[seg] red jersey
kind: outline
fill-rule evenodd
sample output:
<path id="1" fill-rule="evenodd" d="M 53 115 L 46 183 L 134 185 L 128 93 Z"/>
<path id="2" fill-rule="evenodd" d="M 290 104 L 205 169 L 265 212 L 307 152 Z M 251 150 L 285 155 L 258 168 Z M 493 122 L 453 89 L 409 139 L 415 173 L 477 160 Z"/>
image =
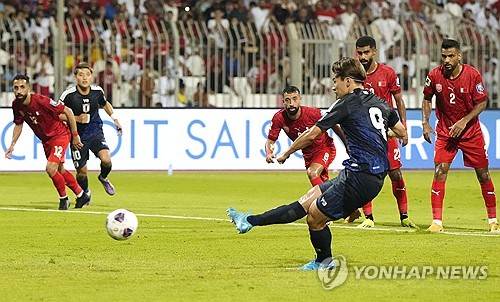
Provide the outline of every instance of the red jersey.
<path id="1" fill-rule="evenodd" d="M 430 71 L 427 77 L 423 92 L 425 99 L 431 100 L 434 94 L 436 97 L 436 115 L 438 122 L 436 129 L 438 136 L 449 137 L 449 128 L 459 120 L 468 114 L 476 104 L 486 101 L 488 99 L 482 78 L 478 70 L 471 66 L 466 64 L 462 64 L 462 70 L 456 78 L 452 79 L 446 78 L 443 73 L 444 69 L 442 65 Z M 481 132 L 479 121 L 477 116 L 467 124 L 461 135 L 461 138 L 470 138 Z"/>
<path id="2" fill-rule="evenodd" d="M 45 96 L 38 94 L 31 94 L 31 100 L 29 105 L 23 105 L 22 102 L 15 99 L 12 103 L 14 118 L 13 122 L 17 125 L 22 124 L 24 120 L 30 127 L 38 138 L 43 142 L 45 142 L 55 137 L 63 135 L 69 135 L 69 127 L 59 118 L 59 114 L 63 113 L 65 106 L 61 102 L 55 101 Z"/>
<path id="3" fill-rule="evenodd" d="M 367 74 L 366 79 L 364 82 L 364 88 L 368 90 L 379 97 L 383 99 L 388 103 L 391 108 L 395 108 L 392 96 L 401 92 L 401 87 L 397 76 L 394 70 L 390 67 L 386 65 L 381 63 L 376 63 L 378 64 L 373 73 Z"/>
<path id="4" fill-rule="evenodd" d="M 320 109 L 306 106 L 300 106 L 301 110 L 301 116 L 296 120 L 291 120 L 287 115 L 285 109 L 282 109 L 275 113 L 272 119 L 271 127 L 267 138 L 273 141 L 277 141 L 281 129 L 283 129 L 287 136 L 293 141 L 295 141 L 299 135 L 316 124 L 317 121 L 321 118 L 322 114 Z M 311 145 L 303 149 L 302 150 L 303 156 L 306 157 L 310 156 L 318 150 L 320 150 L 326 147 L 334 147 L 333 139 L 325 132 L 318 137 Z"/>

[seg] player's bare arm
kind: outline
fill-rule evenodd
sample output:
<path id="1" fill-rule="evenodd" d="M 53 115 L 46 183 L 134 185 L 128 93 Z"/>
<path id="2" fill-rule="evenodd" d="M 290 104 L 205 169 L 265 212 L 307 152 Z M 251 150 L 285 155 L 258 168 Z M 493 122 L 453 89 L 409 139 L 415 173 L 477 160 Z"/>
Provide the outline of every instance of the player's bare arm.
<path id="1" fill-rule="evenodd" d="M 398 123 L 396 123 L 396 125 L 390 128 L 391 135 L 390 136 L 394 135 L 396 137 L 403 140 L 408 140 L 408 136 L 407 133 L 406 128 L 401 121 L 398 121 Z"/>
<path id="2" fill-rule="evenodd" d="M 450 129 L 450 136 L 452 137 L 456 137 L 460 136 L 460 135 L 465 128 L 468 122 L 472 119 L 476 117 L 486 108 L 487 102 L 488 101 L 485 101 L 475 105 L 472 109 L 471 112 L 451 126 Z"/>
<path id="3" fill-rule="evenodd" d="M 322 129 L 315 125 L 304 132 L 299 136 L 285 152 L 276 157 L 278 163 L 282 164 L 288 159 L 290 155 L 297 151 L 307 147 L 313 143 L 315 139 L 321 135 L 324 131 Z"/>
<path id="4" fill-rule="evenodd" d="M 113 120 L 115 126 L 117 130 L 118 136 L 121 136 L 122 134 L 122 127 L 118 120 L 117 116 L 114 113 L 114 109 L 110 102 L 106 102 L 106 105 L 103 106 L 103 108 L 106 112 Z"/>
<path id="5" fill-rule="evenodd" d="M 14 126 L 12 140 L 10 145 L 5 154 L 5 158 L 10 159 L 11 159 L 12 152 L 14 151 L 14 147 L 16 143 L 22 132 L 23 124 L 17 124 Z"/>
<path id="6" fill-rule="evenodd" d="M 394 95 L 395 100 L 398 113 L 400 120 L 404 127 L 406 127 L 406 123 L 407 119 L 406 114 L 406 108 L 402 97 L 402 93 L 399 93 Z M 404 139 L 403 137 L 401 140 L 401 143 L 403 147 L 407 145 L 408 143 L 408 138 Z"/>
<path id="7" fill-rule="evenodd" d="M 74 115 L 75 119 L 77 123 L 82 123 L 82 124 L 91 122 L 90 121 L 90 114 L 84 113 L 83 113 L 79 115 Z M 68 122 L 68 120 L 66 114 L 63 113 L 59 115 L 59 117 L 60 119 L 66 122 Z"/>
<path id="8" fill-rule="evenodd" d="M 66 116 L 67 122 L 70 128 L 72 135 L 72 144 L 75 148 L 79 149 L 84 146 L 83 145 L 82 141 L 81 143 L 80 137 L 78 133 L 77 128 L 75 117 L 72 110 L 69 107 L 65 106 L 64 109 L 64 113 Z"/>
<path id="9" fill-rule="evenodd" d="M 422 122 L 423 134 L 424 138 L 427 142 L 432 143 L 432 141 L 430 137 L 430 134 L 436 135 L 436 133 L 433 128 L 429 125 L 430 114 L 432 110 L 431 105 L 431 100 L 425 99 L 422 102 Z"/>
<path id="10" fill-rule="evenodd" d="M 269 163 L 274 163 L 274 159 L 275 157 L 274 153 L 275 147 L 275 141 L 268 139 L 267 139 L 265 144 L 266 162 Z"/>

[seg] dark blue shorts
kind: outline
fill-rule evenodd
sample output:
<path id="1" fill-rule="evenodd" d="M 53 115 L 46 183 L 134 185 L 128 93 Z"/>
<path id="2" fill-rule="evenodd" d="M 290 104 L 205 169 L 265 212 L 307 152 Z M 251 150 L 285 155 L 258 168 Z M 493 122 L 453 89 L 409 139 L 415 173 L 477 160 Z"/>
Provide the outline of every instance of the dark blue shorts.
<path id="1" fill-rule="evenodd" d="M 83 168 L 86 164 L 89 158 L 90 150 L 96 157 L 100 150 L 107 149 L 109 150 L 109 148 L 103 133 L 98 133 L 88 140 L 82 141 L 83 145 L 82 149 L 75 149 L 71 144 L 71 154 L 74 165 L 77 170 Z"/>
<path id="2" fill-rule="evenodd" d="M 322 195 L 316 201 L 318 207 L 321 212 L 333 220 L 345 218 L 351 214 L 356 209 L 360 208 L 375 198 L 383 187 L 385 177 L 388 173 L 374 174 L 343 169 L 338 176 L 319 185 Z"/>

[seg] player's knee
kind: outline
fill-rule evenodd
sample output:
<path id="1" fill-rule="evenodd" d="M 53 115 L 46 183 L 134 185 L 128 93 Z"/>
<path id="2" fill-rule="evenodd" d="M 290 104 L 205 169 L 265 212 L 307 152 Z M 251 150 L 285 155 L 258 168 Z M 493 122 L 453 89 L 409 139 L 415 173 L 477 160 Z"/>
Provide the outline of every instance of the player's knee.
<path id="1" fill-rule="evenodd" d="M 78 179 L 85 178 L 87 175 L 87 171 L 85 170 L 77 170 L 76 176 Z"/>
<path id="2" fill-rule="evenodd" d="M 477 172 L 477 177 L 478 181 L 483 183 L 489 181 L 490 179 L 490 175 L 488 171 L 482 171 L 478 173 Z"/>
<path id="3" fill-rule="evenodd" d="M 59 167 L 51 165 L 47 165 L 46 168 L 46 173 L 50 176 L 48 177 L 52 177 L 55 173 L 56 175 L 56 173 L 58 169 L 57 168 Z"/>
<path id="4" fill-rule="evenodd" d="M 396 169 L 389 171 L 389 176 L 392 181 L 398 181 L 402 179 L 403 178 L 401 170 L 399 168 L 397 169 Z"/>
<path id="5" fill-rule="evenodd" d="M 310 180 L 320 177 L 320 175 L 321 173 L 315 170 L 309 170 L 308 168 L 307 173 L 308 177 Z"/>

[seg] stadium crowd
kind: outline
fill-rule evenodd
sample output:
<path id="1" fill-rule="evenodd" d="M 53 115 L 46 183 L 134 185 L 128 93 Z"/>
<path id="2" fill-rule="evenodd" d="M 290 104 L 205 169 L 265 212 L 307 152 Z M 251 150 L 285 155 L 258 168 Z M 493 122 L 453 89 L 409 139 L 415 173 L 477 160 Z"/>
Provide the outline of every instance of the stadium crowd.
<path id="1" fill-rule="evenodd" d="M 401 78 L 404 90 L 416 89 L 413 83 L 416 76 L 414 60 L 401 50 L 402 41 L 412 38 L 415 23 L 424 27 L 433 23 L 440 38 L 455 36 L 456 24 L 467 24 L 480 30 L 467 33 L 475 40 L 485 39 L 477 34 L 493 35 L 492 40 L 497 39 L 499 30 L 500 0 L 439 0 L 435 2 L 416 0 L 373 0 L 280 0 L 200 0 L 67 0 L 65 4 L 66 32 L 68 45 L 66 58 L 67 84 L 75 83 L 71 71 L 79 62 L 88 61 L 95 70 L 96 82 L 104 89 L 109 100 L 116 106 L 147 107 L 209 107 L 208 94 L 242 90 L 235 86 L 242 84 L 234 79 L 244 78 L 249 92 L 278 94 L 284 86 L 290 82 L 290 67 L 287 24 L 299 24 L 316 35 L 326 28 L 329 37 L 342 41 L 368 34 L 380 41 L 379 61 L 392 66 Z M 12 92 L 11 81 L 17 73 L 26 73 L 33 78 L 35 91 L 47 95 L 54 94 L 53 37 L 51 22 L 55 16 L 57 1 L 43 0 L 0 0 L 0 66 L 1 92 Z M 498 99 L 497 49 L 490 45 L 494 49 L 484 52 L 494 54 L 484 60 L 489 63 L 479 66 L 492 99 Z M 329 90 L 316 83 L 329 76 L 328 62 L 325 68 L 315 68 L 304 74 L 305 92 L 319 93 Z M 175 52 L 174 41 L 178 41 L 179 54 Z M 437 38 L 429 38 L 433 42 L 440 44 Z M 410 49 L 417 56 L 420 50 Z"/>

